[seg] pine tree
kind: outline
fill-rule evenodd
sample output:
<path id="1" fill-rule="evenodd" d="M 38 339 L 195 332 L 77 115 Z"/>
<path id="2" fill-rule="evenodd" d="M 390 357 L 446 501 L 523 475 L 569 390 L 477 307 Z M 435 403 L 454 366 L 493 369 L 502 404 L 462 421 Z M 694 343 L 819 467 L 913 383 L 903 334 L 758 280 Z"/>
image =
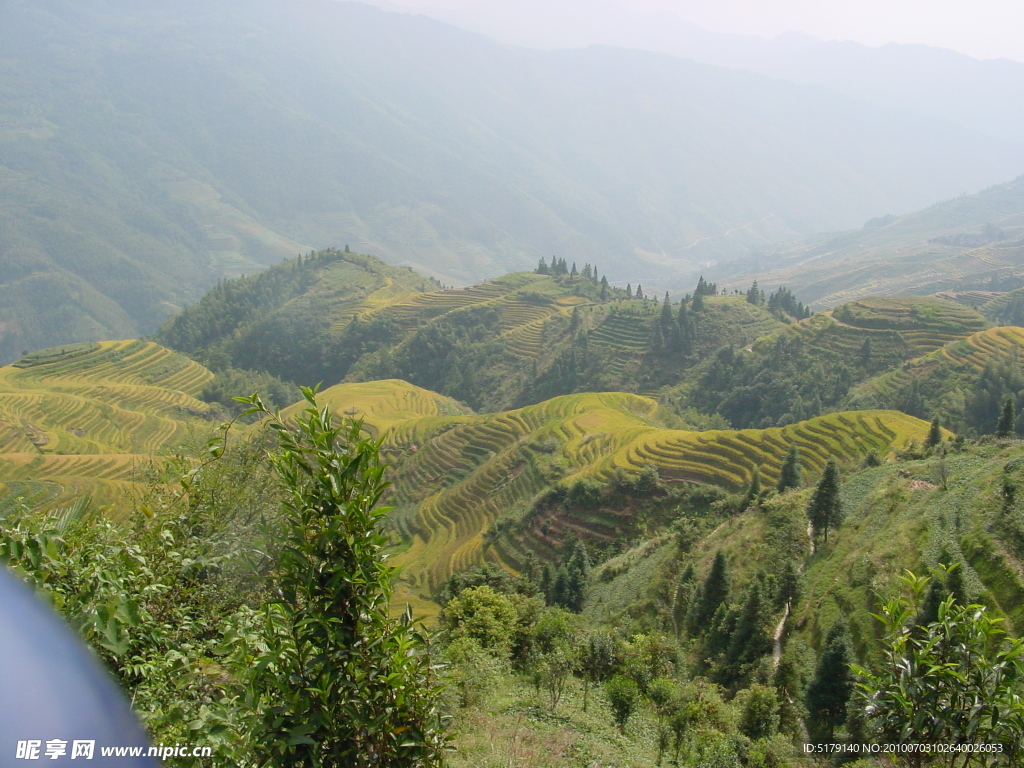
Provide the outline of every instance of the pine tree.
<path id="1" fill-rule="evenodd" d="M 831 528 L 838 528 L 843 518 L 843 510 L 840 495 L 840 480 L 838 464 L 834 458 L 830 458 L 808 505 L 807 513 L 815 532 L 824 532 L 825 541 L 828 541 L 828 533 Z"/>
<path id="2" fill-rule="evenodd" d="M 562 597 L 562 603 L 566 609 L 578 613 L 582 611 L 586 595 L 586 590 L 589 585 L 591 563 L 584 544 L 578 540 L 574 544 L 573 550 L 565 566 L 565 582 Z"/>
<path id="3" fill-rule="evenodd" d="M 631 299 L 633 297 L 631 284 L 629 283 L 628 282 L 626 289 L 626 297 L 627 299 Z"/>
<path id="4" fill-rule="evenodd" d="M 641 299 L 641 300 L 645 298 L 642 289 L 641 285 L 638 283 L 635 296 L 637 299 Z"/>
<path id="5" fill-rule="evenodd" d="M 778 492 L 782 493 L 788 490 L 798 488 L 802 485 L 802 471 L 800 463 L 799 451 L 795 443 L 790 443 L 789 449 L 781 467 L 777 487 Z"/>
<path id="6" fill-rule="evenodd" d="M 850 668 L 854 658 L 848 626 L 841 617 L 830 629 L 812 681 L 808 688 L 806 699 L 809 729 L 813 738 L 832 739 L 836 728 L 842 725 L 846 718 L 847 704 L 854 690 L 854 682 Z"/>
<path id="7" fill-rule="evenodd" d="M 691 308 L 693 312 L 701 312 L 705 308 L 704 295 L 703 293 L 695 293 L 692 300 Z"/>
<path id="8" fill-rule="evenodd" d="M 746 302 L 755 305 L 760 305 L 764 303 L 764 296 L 763 292 L 759 290 L 756 279 L 750 288 L 746 293 Z"/>
<path id="9" fill-rule="evenodd" d="M 536 270 L 536 274 L 549 275 L 549 269 L 547 263 L 542 256 L 539 260 L 538 266 Z"/>
<path id="10" fill-rule="evenodd" d="M 729 589 L 729 577 L 726 557 L 720 549 L 716 554 L 711 568 L 704 582 L 698 598 L 694 603 L 690 624 L 694 634 L 706 628 L 718 609 L 728 597 Z"/>
<path id="11" fill-rule="evenodd" d="M 744 672 L 743 667 L 752 663 L 772 650 L 772 629 L 771 625 L 772 609 L 770 597 L 764 574 L 759 573 L 747 592 L 747 596 L 730 639 L 726 655 L 726 664 L 721 671 L 722 682 L 730 684 L 739 679 Z"/>
<path id="12" fill-rule="evenodd" d="M 996 433 L 998 437 L 1007 438 L 1013 436 L 1015 429 L 1015 411 L 1013 397 L 1009 396 L 1006 400 L 999 419 Z"/>
<path id="13" fill-rule="evenodd" d="M 744 511 L 757 501 L 760 496 L 762 490 L 761 486 L 760 467 L 755 467 L 752 473 L 751 483 L 749 487 L 742 506 Z"/>
<path id="14" fill-rule="evenodd" d="M 925 406 L 923 397 L 917 377 L 914 377 L 904 401 L 902 410 L 909 415 L 921 418 L 925 415 Z"/>
<path id="15" fill-rule="evenodd" d="M 934 448 L 940 445 L 942 441 L 942 432 L 939 418 L 936 416 L 932 421 L 926 441 L 926 445 L 931 448 Z"/>
<path id="16" fill-rule="evenodd" d="M 578 272 L 577 267 L 575 262 L 573 262 L 571 268 L 570 275 L 573 279 L 577 277 L 579 273 Z"/>

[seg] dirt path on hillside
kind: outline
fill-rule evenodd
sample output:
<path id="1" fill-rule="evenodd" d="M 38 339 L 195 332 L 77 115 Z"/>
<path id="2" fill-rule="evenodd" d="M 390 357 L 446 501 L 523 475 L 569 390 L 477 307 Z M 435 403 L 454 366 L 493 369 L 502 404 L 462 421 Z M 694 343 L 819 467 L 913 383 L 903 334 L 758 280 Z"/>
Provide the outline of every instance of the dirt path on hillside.
<path id="1" fill-rule="evenodd" d="M 781 660 L 782 648 L 782 637 L 784 633 L 786 623 L 790 615 L 791 609 L 791 604 L 787 602 L 784 613 L 775 630 L 773 637 L 773 667 L 777 668 Z M 815 553 L 815 545 L 812 525 L 809 521 L 807 530 L 809 539 L 809 551 L 808 558 L 812 557 Z M 801 565 L 799 571 L 803 573 L 806 563 Z"/>

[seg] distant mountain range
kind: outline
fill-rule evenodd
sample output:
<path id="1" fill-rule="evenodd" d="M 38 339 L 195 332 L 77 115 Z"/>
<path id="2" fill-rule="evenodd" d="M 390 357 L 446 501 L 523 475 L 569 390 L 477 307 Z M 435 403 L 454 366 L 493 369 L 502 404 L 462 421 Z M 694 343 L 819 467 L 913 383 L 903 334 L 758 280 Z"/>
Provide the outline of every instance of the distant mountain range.
<path id="1" fill-rule="evenodd" d="M 983 135 L 954 122 L 876 106 L 825 90 L 644 52 L 602 48 L 551 53 L 511 48 L 429 19 L 328 0 L 186 0 L 177 3 L 59 0 L 46 3 L 0 0 L 0 334 L 0 361 L 48 344 L 146 334 L 222 277 L 254 271 L 303 250 L 346 244 L 460 285 L 536 264 L 540 255 L 597 263 L 611 280 L 662 280 L 710 262 L 736 258 L 812 232 L 853 226 L 876 215 L 910 210 L 1012 177 L 1024 167 L 1024 144 Z"/>
<path id="2" fill-rule="evenodd" d="M 755 72 L 797 83 L 815 84 L 878 106 L 906 109 L 957 123 L 989 135 L 1016 143 L 1024 120 L 1024 101 L 1014 95 L 1024 92 L 1024 63 L 1005 59 L 981 60 L 950 50 L 925 45 L 889 44 L 876 48 L 849 41 L 824 41 L 804 33 L 790 32 L 771 39 L 710 31 L 666 10 L 644 10 L 619 0 L 495 0 L 457 9 L 425 7 L 419 12 L 507 43 L 545 49 L 580 48 L 592 45 L 607 45 L 667 53 L 705 63 Z M 366 0 L 374 5 L 399 11 L 389 0 Z"/>

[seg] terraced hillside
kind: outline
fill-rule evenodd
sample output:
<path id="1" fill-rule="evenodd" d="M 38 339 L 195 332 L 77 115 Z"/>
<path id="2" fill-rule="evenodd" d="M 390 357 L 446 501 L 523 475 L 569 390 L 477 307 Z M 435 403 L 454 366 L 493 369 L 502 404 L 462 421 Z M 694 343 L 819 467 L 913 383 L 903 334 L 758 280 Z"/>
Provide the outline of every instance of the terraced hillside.
<path id="1" fill-rule="evenodd" d="M 372 257 L 331 249 L 282 264 L 256 276 L 225 282 L 169 323 L 156 339 L 219 370 L 226 367 L 266 372 L 298 384 L 401 379 L 460 400 L 479 410 L 498 411 L 573 392 L 602 390 L 652 391 L 677 381 L 681 373 L 722 344 L 745 344 L 783 325 L 776 316 L 735 296 L 710 296 L 685 328 L 679 326 L 677 303 L 666 320 L 657 300 L 632 298 L 625 290 L 609 287 L 588 264 L 577 274 L 515 273 L 461 289 L 443 289 L 407 269 L 391 267 Z"/>
<path id="2" fill-rule="evenodd" d="M 196 397 L 213 375 L 201 365 L 150 341 L 120 341 L 70 345 L 29 354 L 14 364 L 0 369 L 0 484 L 27 493 L 40 492 L 52 502 L 87 493 L 98 503 L 123 506 L 124 495 L 132 489 L 132 469 L 183 440 L 190 431 L 208 428 L 208 406 Z"/>
<path id="3" fill-rule="evenodd" d="M 948 344 L 928 354 L 915 359 L 898 368 L 883 373 L 852 389 L 846 403 L 849 407 L 894 407 L 940 417 L 944 423 L 956 429 L 967 429 L 984 432 L 981 422 L 991 421 L 993 425 L 1007 393 L 993 391 L 996 385 L 1005 383 L 1010 395 L 1020 396 L 1012 382 L 1018 377 L 1018 362 L 1024 355 L 1024 328 L 1017 326 L 1003 326 L 988 329 Z"/>
<path id="4" fill-rule="evenodd" d="M 709 357 L 705 363 L 689 372 L 679 385 L 662 393 L 663 401 L 702 412 L 721 414 L 733 428 L 766 428 L 808 419 L 832 411 L 845 410 L 848 393 L 855 385 L 987 327 L 988 321 L 969 306 L 933 297 L 864 298 L 784 327 L 759 339 L 746 349 L 724 348 Z"/>
<path id="5" fill-rule="evenodd" d="M 927 353 L 988 327 L 989 323 L 979 312 L 963 304 L 935 297 L 871 297 L 846 303 L 831 311 L 819 314 L 786 329 L 784 333 L 801 336 L 809 345 L 841 355 L 855 355 L 860 351 L 866 340 L 870 339 L 874 354 L 893 359 Z M 762 338 L 754 349 L 764 349 L 771 340 Z"/>
<path id="6" fill-rule="evenodd" d="M 791 441 L 800 447 L 808 474 L 815 475 L 831 455 L 853 464 L 872 451 L 883 455 L 927 434 L 927 423 L 894 411 L 843 412 L 778 429 L 698 432 L 665 429 L 661 421 L 657 401 L 623 392 L 571 395 L 503 413 L 449 415 L 455 404 L 402 382 L 375 382 L 371 384 L 342 384 L 324 391 L 322 397 L 344 411 L 361 416 L 376 429 L 388 428 L 384 452 L 395 460 L 390 503 L 396 507 L 392 520 L 405 545 L 393 561 L 405 567 L 400 598 L 428 611 L 434 590 L 454 572 L 487 558 L 517 570 L 526 551 L 553 552 L 564 526 L 543 530 L 537 527 L 495 526 L 497 520 L 522 518 L 539 492 L 554 484 L 589 478 L 607 482 L 617 471 L 636 472 L 650 465 L 668 480 L 708 483 L 734 490 L 745 488 L 757 467 L 767 483 L 773 482 Z M 614 536 L 615 522 L 596 516 L 572 521 L 568 526 L 591 537 Z"/>

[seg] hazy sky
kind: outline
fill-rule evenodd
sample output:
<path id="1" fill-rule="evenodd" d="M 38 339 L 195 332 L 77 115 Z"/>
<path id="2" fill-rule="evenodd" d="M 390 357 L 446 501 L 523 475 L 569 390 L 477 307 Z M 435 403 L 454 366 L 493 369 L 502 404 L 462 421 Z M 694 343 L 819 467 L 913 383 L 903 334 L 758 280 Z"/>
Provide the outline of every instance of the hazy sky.
<path id="1" fill-rule="evenodd" d="M 687 20 L 716 31 L 772 37 L 787 31 L 805 32 L 825 40 L 852 40 L 876 47 L 889 42 L 926 44 L 955 50 L 980 58 L 1010 58 L 1024 62 L 1024 0 L 649 0 L 621 0 L 622 4 L 640 10 L 670 10 Z M 493 0 L 390 0 L 396 5 L 413 8 L 430 6 L 456 8 L 486 5 Z M 568 0 L 547 0 L 553 5 Z"/>

